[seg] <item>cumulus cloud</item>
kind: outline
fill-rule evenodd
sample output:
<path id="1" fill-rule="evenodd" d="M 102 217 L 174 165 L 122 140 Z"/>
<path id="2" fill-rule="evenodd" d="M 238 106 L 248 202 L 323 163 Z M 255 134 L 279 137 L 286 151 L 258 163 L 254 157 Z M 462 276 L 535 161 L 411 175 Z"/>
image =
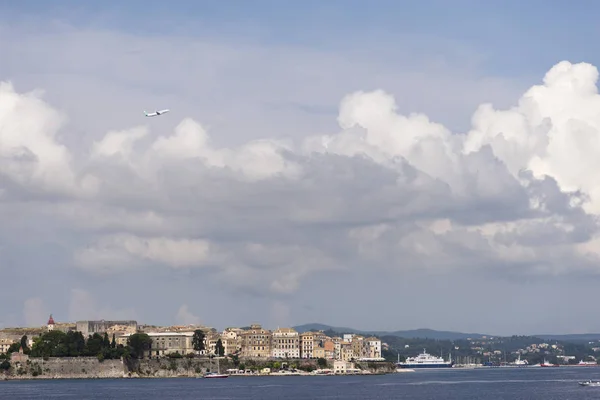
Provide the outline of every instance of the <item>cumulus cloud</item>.
<path id="1" fill-rule="evenodd" d="M 8 179 L 2 190 L 19 190 L 22 196 L 39 196 L 42 189 L 65 198 L 53 207 L 70 223 L 77 219 L 80 228 L 95 232 L 98 223 L 108 225 L 111 213 L 123 213 L 113 231 L 95 235 L 85 247 L 74 249 L 75 264 L 89 271 L 165 265 L 174 268 L 210 267 L 239 285 L 263 285 L 265 289 L 284 294 L 296 291 L 303 277 L 322 270 L 347 268 L 353 255 L 383 262 L 401 256 L 411 268 L 437 265 L 469 267 L 468 258 L 531 265 L 534 270 L 566 273 L 581 266 L 591 272 L 587 261 L 596 250 L 591 244 L 597 229 L 595 216 L 600 210 L 599 186 L 590 172 L 596 163 L 594 137 L 600 128 L 595 66 L 560 62 L 547 73 L 543 83 L 528 90 L 512 110 L 496 110 L 484 104 L 473 115 L 473 129 L 465 134 L 455 134 L 421 114 L 399 115 L 393 97 L 383 91 L 353 93 L 342 99 L 338 120 L 342 131 L 328 136 L 313 136 L 296 145 L 265 139 L 253 141 L 235 149 L 210 146 L 210 136 L 201 124 L 187 117 L 173 131 L 141 144 L 148 134 L 148 126 L 109 132 L 94 143 L 88 160 L 75 166 L 67 145 L 57 139 L 61 114 L 32 94 L 18 94 L 8 82 L 0 87 L 2 155 L 9 158 L 0 171 Z M 580 262 L 568 268 L 557 266 L 566 257 L 577 257 Z M 59 208 L 74 201 L 75 219 Z M 144 235 L 131 231 L 152 219 Z M 96 213 L 98 207 L 108 208 L 102 217 Z M 445 220 L 442 232 L 432 228 Z M 18 125 L 19 120 L 39 122 Z M 89 203 L 78 203 L 83 195 Z"/>
<path id="2" fill-rule="evenodd" d="M 70 299 L 68 311 L 68 316 L 70 321 L 89 320 L 129 320 L 137 318 L 134 310 L 128 306 L 121 309 L 114 309 L 104 301 L 99 301 L 86 290 L 76 288 L 70 290 Z"/>
<path id="3" fill-rule="evenodd" d="M 178 310 L 177 314 L 175 319 L 177 324 L 184 325 L 197 325 L 201 323 L 200 318 L 192 313 L 189 309 L 188 304 L 183 304 Z"/>

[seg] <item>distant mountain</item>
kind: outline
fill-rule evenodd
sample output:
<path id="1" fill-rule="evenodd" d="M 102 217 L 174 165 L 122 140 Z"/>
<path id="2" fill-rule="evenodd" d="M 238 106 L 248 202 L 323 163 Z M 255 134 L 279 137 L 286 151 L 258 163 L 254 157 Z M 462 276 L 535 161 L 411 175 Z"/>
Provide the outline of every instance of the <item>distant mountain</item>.
<path id="1" fill-rule="evenodd" d="M 455 340 L 471 338 L 481 338 L 482 336 L 493 337 L 499 337 L 499 335 L 494 335 L 475 333 L 467 333 L 448 331 L 440 331 L 429 329 L 401 330 L 395 331 L 363 331 L 346 327 L 336 327 L 324 324 L 316 323 L 310 323 L 293 327 L 300 333 L 313 330 L 320 330 L 325 331 L 330 330 L 339 333 L 352 333 L 364 335 L 387 336 L 395 336 L 409 339 L 418 338 L 425 338 L 437 340 Z M 546 340 L 587 343 L 587 342 L 600 341 L 600 333 L 592 333 L 588 334 L 556 334 L 526 335 L 528 336 L 535 337 Z"/>
<path id="2" fill-rule="evenodd" d="M 491 337 L 495 335 L 488 335 L 477 333 L 468 333 L 448 331 L 438 331 L 430 329 L 418 329 L 412 330 L 396 331 L 387 333 L 387 335 L 392 336 L 396 336 L 406 338 L 425 338 L 439 340 L 454 340 L 472 338 L 479 338 L 483 336 Z"/>
<path id="3" fill-rule="evenodd" d="M 396 336 L 406 338 L 426 338 L 438 340 L 454 340 L 470 338 L 476 338 L 484 336 L 492 336 L 475 333 L 467 333 L 447 331 L 438 331 L 430 329 L 422 329 L 398 331 L 364 331 L 346 327 L 338 327 L 317 323 L 312 323 L 296 326 L 293 328 L 300 333 L 313 330 L 320 330 L 324 331 L 329 330 L 340 333 L 352 333 L 364 335 L 389 336 Z"/>
<path id="4" fill-rule="evenodd" d="M 586 342 L 600 341 L 600 333 L 591 333 L 587 334 L 552 334 L 532 335 L 546 340 L 552 340 L 574 342 Z"/>
<path id="5" fill-rule="evenodd" d="M 311 331 L 317 331 L 321 330 L 322 331 L 331 330 L 340 333 L 357 333 L 363 334 L 367 332 L 345 327 L 335 327 L 328 325 L 317 323 L 308 323 L 310 324 L 305 324 L 293 327 L 297 331 L 300 333 Z"/>

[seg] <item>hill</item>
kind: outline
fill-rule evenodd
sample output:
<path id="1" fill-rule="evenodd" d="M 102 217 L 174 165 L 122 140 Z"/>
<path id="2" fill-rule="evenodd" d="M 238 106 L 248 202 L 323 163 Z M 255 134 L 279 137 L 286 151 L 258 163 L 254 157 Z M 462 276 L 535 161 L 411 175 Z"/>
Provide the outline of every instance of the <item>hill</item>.
<path id="1" fill-rule="evenodd" d="M 401 330 L 397 331 L 364 331 L 346 327 L 338 327 L 317 323 L 306 324 L 293 327 L 300 333 L 313 330 L 320 330 L 325 331 L 330 330 L 339 333 L 351 333 L 365 335 L 388 336 L 394 336 L 406 338 L 425 338 L 439 340 L 454 340 L 470 338 L 478 338 L 484 336 L 492 336 L 475 333 L 467 333 L 448 331 L 438 331 L 430 329 Z"/>
<path id="2" fill-rule="evenodd" d="M 585 343 L 589 342 L 600 341 L 600 333 L 590 333 L 586 334 L 549 334 L 533 335 L 546 340 L 552 340 L 569 342 L 580 343 Z"/>

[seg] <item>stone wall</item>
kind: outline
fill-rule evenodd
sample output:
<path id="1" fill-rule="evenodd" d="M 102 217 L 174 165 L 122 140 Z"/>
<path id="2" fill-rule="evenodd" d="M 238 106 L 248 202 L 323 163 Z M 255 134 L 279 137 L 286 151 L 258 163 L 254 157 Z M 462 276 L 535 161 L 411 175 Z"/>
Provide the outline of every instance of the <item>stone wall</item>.
<path id="1" fill-rule="evenodd" d="M 11 359 L 11 369 L 5 373 L 0 372 L 0 379 L 67 379 L 90 378 L 159 377 L 196 377 L 210 371 L 217 372 L 217 361 L 204 358 L 182 358 L 172 359 L 168 358 L 121 361 L 122 360 L 105 360 L 101 362 L 95 357 L 61 358 L 49 358 L 45 360 L 41 358 L 30 358 L 26 357 L 21 363 Z M 241 367 L 246 369 L 259 370 L 266 367 L 274 367 L 273 363 L 281 365 L 286 362 L 288 366 L 307 370 L 319 369 L 317 360 L 312 359 L 268 361 L 248 360 L 241 359 L 236 367 L 231 360 L 219 359 L 219 366 L 222 373 L 229 369 Z M 388 373 L 396 371 L 393 363 L 385 362 L 361 362 L 355 364 L 358 368 L 376 373 Z M 332 361 L 328 359 L 328 367 L 332 368 Z"/>
<path id="2" fill-rule="evenodd" d="M 136 377 L 189 377 L 201 375 L 211 371 L 217 372 L 217 361 L 204 358 L 162 358 L 158 359 L 130 360 L 126 363 L 125 367 L 128 372 L 127 376 Z M 225 359 L 219 359 L 219 369 L 223 373 L 230 368 L 235 368 L 231 362 Z"/>
<path id="3" fill-rule="evenodd" d="M 79 357 L 75 358 L 49 358 L 45 360 L 42 358 L 29 358 L 21 362 L 10 360 L 11 368 L 5 378 L 29 379 L 33 378 L 46 379 L 66 378 L 70 379 L 85 378 L 120 378 L 124 376 L 124 367 L 121 360 L 105 360 L 101 362 L 95 357 Z"/>

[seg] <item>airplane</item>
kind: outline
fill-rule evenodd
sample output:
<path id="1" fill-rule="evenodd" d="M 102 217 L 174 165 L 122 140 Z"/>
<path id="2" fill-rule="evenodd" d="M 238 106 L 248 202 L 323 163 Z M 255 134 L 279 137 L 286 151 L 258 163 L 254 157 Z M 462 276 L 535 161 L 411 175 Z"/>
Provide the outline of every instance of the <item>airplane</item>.
<path id="1" fill-rule="evenodd" d="M 157 111 L 150 113 L 146 113 L 148 112 L 144 111 L 145 116 L 148 117 L 158 116 L 168 112 L 171 111 L 168 109 L 165 109 Z"/>

